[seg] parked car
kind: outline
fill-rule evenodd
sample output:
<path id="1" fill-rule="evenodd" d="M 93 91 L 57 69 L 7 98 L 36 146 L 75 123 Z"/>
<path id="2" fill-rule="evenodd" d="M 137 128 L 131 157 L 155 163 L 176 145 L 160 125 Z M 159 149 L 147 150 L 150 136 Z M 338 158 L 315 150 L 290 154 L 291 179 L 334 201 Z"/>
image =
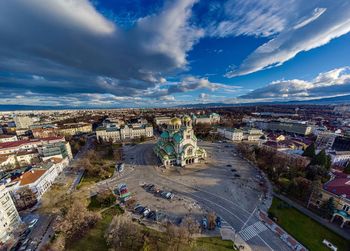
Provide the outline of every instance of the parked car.
<path id="1" fill-rule="evenodd" d="M 156 221 L 161 221 L 165 219 L 166 218 L 166 214 L 165 214 L 161 212 L 156 212 Z"/>
<path id="2" fill-rule="evenodd" d="M 145 208 L 145 207 L 142 206 L 135 209 L 135 211 L 136 213 L 141 214 L 144 212 Z"/>
<path id="3" fill-rule="evenodd" d="M 216 221 L 216 225 L 219 229 L 220 227 L 221 229 L 222 221 L 221 217 L 217 216 Z"/>
<path id="4" fill-rule="evenodd" d="M 29 226 L 29 228 L 33 228 L 36 224 L 38 221 L 38 219 L 33 219 L 29 224 L 28 228 Z"/>
<path id="5" fill-rule="evenodd" d="M 149 211 L 151 212 L 147 215 L 147 219 L 148 218 L 152 220 L 156 220 L 156 212 L 154 211 Z"/>
<path id="6" fill-rule="evenodd" d="M 143 212 L 143 216 L 146 217 L 147 217 L 147 215 L 152 211 L 148 208 L 146 208 Z"/>
<path id="7" fill-rule="evenodd" d="M 232 167 L 232 165 L 230 164 L 225 165 L 228 167 Z"/>
<path id="8" fill-rule="evenodd" d="M 202 220 L 201 225 L 203 229 L 207 229 L 208 225 L 208 221 L 206 217 L 205 216 Z"/>
<path id="9" fill-rule="evenodd" d="M 142 205 L 141 204 L 137 204 L 134 206 L 134 210 L 135 210 L 140 207 L 142 207 Z"/>
<path id="10" fill-rule="evenodd" d="M 240 175 L 236 173 L 235 172 L 234 177 L 240 178 L 238 177 L 241 177 L 241 175 Z"/>

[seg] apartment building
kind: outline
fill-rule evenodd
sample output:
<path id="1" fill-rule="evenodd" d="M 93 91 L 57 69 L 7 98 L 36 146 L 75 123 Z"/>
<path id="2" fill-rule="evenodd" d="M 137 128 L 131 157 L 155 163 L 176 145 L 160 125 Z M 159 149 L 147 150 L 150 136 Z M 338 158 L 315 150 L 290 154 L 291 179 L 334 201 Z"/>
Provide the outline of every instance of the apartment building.
<path id="1" fill-rule="evenodd" d="M 27 116 L 16 116 L 15 118 L 14 116 L 14 120 L 16 127 L 16 129 L 27 129 L 34 123 L 33 119 Z"/>
<path id="2" fill-rule="evenodd" d="M 6 188 L 4 184 L 0 184 L 0 243 L 4 243 L 11 238 L 11 234 L 21 222 L 21 220 L 10 194 Z"/>
<path id="3" fill-rule="evenodd" d="M 25 172 L 19 177 L 10 182 L 6 186 L 13 194 L 15 200 L 20 200 L 19 196 L 17 196 L 16 192 L 21 189 L 27 187 L 32 190 L 35 194 L 39 201 L 42 196 L 50 187 L 54 181 L 57 177 L 69 163 L 69 158 L 62 159 L 58 158 L 54 158 L 49 161 L 44 163 L 43 163 L 38 167 Z"/>
<path id="4" fill-rule="evenodd" d="M 218 128 L 217 130 L 220 135 L 225 138 L 234 141 L 242 141 L 243 139 L 243 130 L 239 129 L 231 128 Z"/>
<path id="5" fill-rule="evenodd" d="M 45 161 L 54 158 L 59 158 L 64 159 L 68 157 L 68 158 L 70 161 L 73 157 L 71 149 L 69 142 L 54 142 L 56 143 L 52 143 L 44 145 L 38 148 L 38 151 L 43 161 Z"/>
<path id="6" fill-rule="evenodd" d="M 156 125 L 161 125 L 163 124 L 168 125 L 170 122 L 172 118 L 170 117 L 161 116 L 159 117 L 155 117 L 154 119 L 154 123 L 155 121 Z"/>
<path id="7" fill-rule="evenodd" d="M 332 197 L 334 200 L 335 209 L 331 221 L 338 217 L 341 221 L 340 227 L 343 227 L 345 224 L 350 222 L 350 176 L 346 174 L 337 171 L 332 174 L 331 179 L 323 185 L 322 189 L 313 194 L 310 200 L 310 204 L 312 204 L 317 207 L 321 207 L 323 203 L 327 203 L 328 200 Z"/>
<path id="8" fill-rule="evenodd" d="M 36 149 L 40 146 L 51 143 L 60 142 L 65 142 L 65 138 L 63 137 L 49 137 L 47 138 L 34 139 L 26 140 L 22 140 L 11 142 L 0 143 L 0 155 L 3 154 L 8 154 L 15 153 L 21 151 L 26 151 Z"/>
<path id="9" fill-rule="evenodd" d="M 68 136 L 72 136 L 81 133 L 91 133 L 92 131 L 92 124 L 88 123 L 73 123 L 69 124 L 66 124 L 58 128 L 58 133 L 61 135 Z"/>
<path id="10" fill-rule="evenodd" d="M 262 136 L 264 135 L 262 131 L 262 130 L 254 128 L 245 128 L 241 129 L 231 128 L 218 128 L 218 132 L 219 134 L 227 139 L 234 141 L 240 141 L 244 140 L 249 141 L 259 141 Z"/>
<path id="11" fill-rule="evenodd" d="M 17 141 L 18 139 L 16 135 L 6 135 L 2 134 L 1 136 L 0 134 L 0 143 L 4 143 L 9 142 Z"/>
<path id="12" fill-rule="evenodd" d="M 317 136 L 316 143 L 316 147 L 319 149 L 331 149 L 337 136 L 338 135 L 334 133 L 329 131 L 323 131 L 325 132 L 320 132 Z"/>
<path id="13" fill-rule="evenodd" d="M 216 124 L 220 122 L 220 115 L 216 113 L 212 113 L 208 115 L 194 115 L 193 114 L 192 119 L 194 123 L 195 124 L 200 124 L 198 123 L 207 124 Z"/>
<path id="14" fill-rule="evenodd" d="M 96 136 L 99 142 L 100 141 L 110 141 L 115 142 L 134 139 L 136 138 L 140 138 L 141 136 L 148 137 L 153 137 L 153 127 L 150 125 L 144 125 L 136 127 L 137 126 L 127 125 L 126 125 L 119 128 L 117 127 L 100 127 L 96 129 Z"/>

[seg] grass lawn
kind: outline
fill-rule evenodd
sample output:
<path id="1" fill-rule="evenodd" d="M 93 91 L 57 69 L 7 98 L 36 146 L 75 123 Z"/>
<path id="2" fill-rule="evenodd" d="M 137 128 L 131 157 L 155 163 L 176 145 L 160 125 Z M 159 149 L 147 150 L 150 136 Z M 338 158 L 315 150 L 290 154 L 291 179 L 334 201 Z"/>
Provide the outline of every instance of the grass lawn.
<path id="1" fill-rule="evenodd" d="M 345 251 L 350 250 L 349 242 L 330 230 L 302 213 L 296 209 L 292 207 L 283 207 L 284 202 L 279 199 L 274 197 L 272 205 L 269 212 L 274 214 L 278 220 L 278 224 L 286 230 L 290 234 L 304 245 L 311 251 L 330 251 L 322 242 L 325 238 L 326 239 L 338 247 L 338 251 Z"/>
<path id="2" fill-rule="evenodd" d="M 196 247 L 200 250 L 211 250 L 220 251 L 233 250 L 233 245 L 232 241 L 223 240 L 219 237 L 204 237 L 202 238 L 198 238 L 196 241 Z"/>
<path id="3" fill-rule="evenodd" d="M 102 213 L 102 219 L 81 239 L 71 244 L 67 247 L 67 250 L 74 251 L 82 251 L 80 250 L 89 251 L 99 251 L 108 250 L 108 248 L 105 240 L 104 237 L 105 232 L 108 227 L 114 216 L 114 215 L 121 214 L 122 210 L 117 206 L 109 209 L 108 209 Z"/>
<path id="4" fill-rule="evenodd" d="M 105 204 L 101 204 L 99 201 L 98 202 L 97 195 L 90 197 L 90 202 L 88 206 L 88 209 L 92 211 L 96 210 L 100 210 L 104 208 L 109 207 L 116 202 L 116 199 L 112 193 L 111 195 L 111 199 L 105 202 Z"/>

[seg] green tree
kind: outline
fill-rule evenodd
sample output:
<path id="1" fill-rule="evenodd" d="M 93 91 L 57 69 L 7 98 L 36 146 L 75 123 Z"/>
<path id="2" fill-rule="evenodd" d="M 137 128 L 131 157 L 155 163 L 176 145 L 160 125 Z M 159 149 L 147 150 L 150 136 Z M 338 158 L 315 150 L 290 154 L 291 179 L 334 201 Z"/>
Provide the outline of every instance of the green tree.
<path id="1" fill-rule="evenodd" d="M 350 174 L 350 161 L 349 161 L 346 166 L 344 170 L 344 173 L 349 174 Z"/>
<path id="2" fill-rule="evenodd" d="M 321 150 L 313 159 L 312 158 L 311 165 L 319 165 L 324 167 L 328 170 L 329 169 L 331 165 L 331 161 L 330 157 L 326 154 L 325 150 Z"/>
<path id="3" fill-rule="evenodd" d="M 334 198 L 332 197 L 331 196 L 328 200 L 323 206 L 325 210 L 325 216 L 330 217 L 332 216 L 335 209 L 335 207 Z"/>
<path id="4" fill-rule="evenodd" d="M 314 158 L 316 154 L 315 152 L 316 148 L 315 150 L 315 144 L 313 143 L 309 145 L 305 150 L 303 154 L 303 156 L 307 157 Z"/>

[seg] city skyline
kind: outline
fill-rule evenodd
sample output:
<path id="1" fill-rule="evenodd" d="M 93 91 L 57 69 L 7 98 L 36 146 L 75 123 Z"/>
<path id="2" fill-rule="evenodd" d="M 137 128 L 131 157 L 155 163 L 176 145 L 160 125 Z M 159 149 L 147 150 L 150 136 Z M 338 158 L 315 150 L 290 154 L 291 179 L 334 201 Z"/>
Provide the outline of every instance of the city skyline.
<path id="1" fill-rule="evenodd" d="M 189 0 L 167 1 L 87 1 L 31 0 L 25 1 L 9 0 L 0 2 L 0 31 L 2 35 L 0 42 L 0 105 L 18 105 L 60 107 L 93 107 L 97 108 L 126 107 L 162 107 L 201 103 L 223 103 L 230 104 L 306 100 L 350 95 L 350 63 L 347 56 L 350 52 L 350 3 L 345 0 L 330 1 L 314 0 L 306 4 L 302 1 L 259 1 L 255 0 L 199 1 Z"/>

